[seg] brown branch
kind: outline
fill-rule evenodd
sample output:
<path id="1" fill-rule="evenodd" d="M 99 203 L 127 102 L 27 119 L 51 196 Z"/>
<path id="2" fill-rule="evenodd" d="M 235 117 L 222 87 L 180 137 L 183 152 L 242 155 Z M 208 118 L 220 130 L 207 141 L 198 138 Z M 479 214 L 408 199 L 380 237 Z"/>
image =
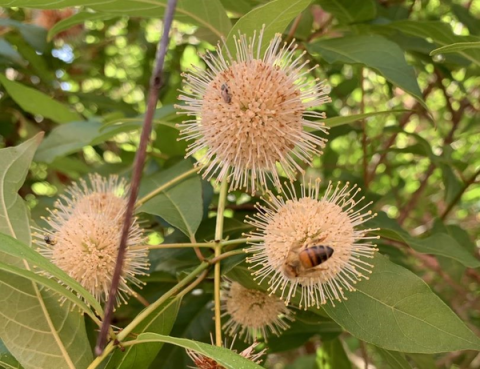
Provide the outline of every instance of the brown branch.
<path id="1" fill-rule="evenodd" d="M 117 256 L 116 264 L 108 297 L 105 308 L 105 315 L 95 349 L 96 356 L 100 356 L 103 353 L 107 338 L 108 331 L 112 320 L 113 311 L 125 257 L 127 240 L 137 197 L 148 145 L 151 132 L 153 119 L 158 99 L 159 91 L 163 84 L 162 76 L 165 57 L 169 42 L 169 34 L 172 23 L 177 0 L 169 0 L 164 17 L 164 25 L 163 34 L 159 42 L 154 69 L 151 77 L 147 108 L 146 112 L 138 150 L 136 154 L 130 188 L 129 196 L 126 208 L 121 238 Z"/>
<path id="2" fill-rule="evenodd" d="M 302 13 L 300 13 L 295 19 L 290 29 L 286 39 L 287 42 L 293 39 L 294 37 L 294 35 L 300 23 L 302 17 Z"/>

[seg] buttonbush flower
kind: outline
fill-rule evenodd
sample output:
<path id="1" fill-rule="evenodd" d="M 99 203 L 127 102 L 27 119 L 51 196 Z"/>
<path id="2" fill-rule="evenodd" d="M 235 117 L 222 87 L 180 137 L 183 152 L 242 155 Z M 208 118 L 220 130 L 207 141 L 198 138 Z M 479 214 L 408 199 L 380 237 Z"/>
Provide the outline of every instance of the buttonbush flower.
<path id="1" fill-rule="evenodd" d="M 102 302 L 107 297 L 115 267 L 117 254 L 125 212 L 127 188 L 126 181 L 120 179 L 116 176 L 111 176 L 107 179 L 96 174 L 89 177 L 89 183 L 83 180 L 70 186 L 62 196 L 56 201 L 54 210 L 49 210 L 50 216 L 45 219 L 50 227 L 42 229 L 37 229 L 34 236 L 39 247 L 39 252 L 77 281 L 97 299 Z M 123 269 L 123 275 L 120 281 L 117 303 L 125 302 L 127 296 L 134 293 L 128 283 L 141 287 L 141 283 L 135 275 L 144 275 L 148 269 L 147 250 L 141 247 L 146 240 L 137 220 L 133 218 L 127 241 L 127 251 Z"/>
<path id="2" fill-rule="evenodd" d="M 225 291 L 225 297 L 222 303 L 223 316 L 230 317 L 224 326 L 225 331 L 232 336 L 239 334 L 240 337 L 245 337 L 245 341 L 251 342 L 255 340 L 259 334 L 266 340 L 269 333 L 279 336 L 283 331 L 289 328 L 287 321 L 293 321 L 292 313 L 279 298 L 270 295 L 264 292 L 252 289 L 248 289 L 236 282 L 228 282 Z"/>
<path id="3" fill-rule="evenodd" d="M 298 286 L 301 292 L 299 307 L 320 306 L 328 301 L 347 299 L 343 290 L 354 291 L 354 284 L 362 278 L 368 279 L 372 266 L 363 259 L 373 257 L 376 248 L 367 240 L 379 238 L 366 236 L 371 229 L 358 229 L 360 225 L 373 217 L 371 211 L 363 211 L 369 204 L 355 210 L 356 203 L 364 199 L 354 200 L 360 190 L 353 186 L 339 184 L 335 185 L 329 184 L 324 195 L 319 199 L 320 180 L 317 180 L 313 186 L 302 187 L 301 197 L 296 197 L 294 187 L 286 186 L 281 196 L 275 197 L 271 192 L 265 206 L 257 205 L 259 213 L 246 221 L 258 229 L 249 236 L 264 239 L 260 242 L 252 242 L 252 246 L 247 251 L 254 255 L 246 260 L 254 265 L 253 276 L 261 281 L 268 277 L 271 293 L 281 290 L 281 297 L 288 303 L 294 297 Z"/>
<path id="4" fill-rule="evenodd" d="M 294 42 L 282 44 L 281 35 L 277 34 L 270 42 L 263 56 L 261 52 L 263 28 L 259 35 L 254 34 L 252 38 L 239 34 L 239 38 L 235 38 L 236 55 L 232 56 L 225 46 L 225 51 L 218 45 L 216 54 L 207 51 L 204 60 L 208 67 L 206 71 L 194 66 L 192 72 L 184 74 L 185 89 L 179 99 L 184 101 L 186 105 L 176 106 L 193 119 L 180 124 L 182 140 L 193 141 L 187 148 L 187 156 L 199 154 L 199 162 L 203 167 L 203 176 L 209 179 L 215 176 L 218 182 L 230 178 L 230 190 L 244 187 L 254 192 L 259 184 L 265 186 L 268 178 L 279 184 L 279 168 L 292 181 L 296 173 L 304 171 L 297 161 L 311 164 L 313 155 L 320 155 L 327 139 L 310 132 L 319 131 L 326 135 L 327 129 L 319 119 L 325 119 L 325 114 L 311 109 L 331 101 L 323 82 L 310 76 L 310 72 L 318 66 L 305 70 L 307 62 L 302 61 L 305 53 L 297 54 Z"/>

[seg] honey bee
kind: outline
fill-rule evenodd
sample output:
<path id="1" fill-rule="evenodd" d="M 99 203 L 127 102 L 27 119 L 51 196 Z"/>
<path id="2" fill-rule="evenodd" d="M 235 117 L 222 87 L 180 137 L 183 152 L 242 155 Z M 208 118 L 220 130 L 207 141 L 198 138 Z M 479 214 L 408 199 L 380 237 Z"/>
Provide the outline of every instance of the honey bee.
<path id="1" fill-rule="evenodd" d="M 56 240 L 50 235 L 45 235 L 44 238 L 45 243 L 47 243 L 49 245 L 54 245 L 56 244 Z"/>
<path id="2" fill-rule="evenodd" d="M 230 93 L 228 85 L 225 82 L 221 87 L 221 95 L 224 101 L 228 104 L 230 104 L 232 99 L 232 97 Z"/>
<path id="3" fill-rule="evenodd" d="M 291 250 L 285 262 L 283 270 L 287 277 L 292 278 L 302 276 L 322 269 L 317 267 L 325 262 L 333 256 L 334 249 L 326 245 L 317 245 L 297 250 Z"/>

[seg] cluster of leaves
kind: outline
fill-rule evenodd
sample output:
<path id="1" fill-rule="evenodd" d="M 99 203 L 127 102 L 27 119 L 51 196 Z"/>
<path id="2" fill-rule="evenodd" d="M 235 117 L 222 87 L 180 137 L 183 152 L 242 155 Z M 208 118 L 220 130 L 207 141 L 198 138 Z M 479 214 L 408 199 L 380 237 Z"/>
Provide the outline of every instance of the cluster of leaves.
<path id="1" fill-rule="evenodd" d="M 333 103 L 328 106 L 326 124 L 331 127 L 328 145 L 322 158 L 316 158 L 308 173 L 329 180 L 346 180 L 358 184 L 379 214 L 370 224 L 380 228 L 380 255 L 374 259 L 374 273 L 341 303 L 297 312 L 295 321 L 282 337 L 269 339 L 267 366 L 295 368 L 351 368 L 357 360 L 372 361 L 380 368 L 469 368 L 478 366 L 480 315 L 478 250 L 472 239 L 478 238 L 479 175 L 478 134 L 480 43 L 480 2 L 337 0 L 183 0 L 178 3 L 159 106 L 154 119 L 154 139 L 150 145 L 140 197 L 171 181 L 175 183 L 137 209 L 147 224 L 151 243 L 184 243 L 214 239 L 218 187 L 196 175 L 184 176 L 192 167 L 191 159 L 184 159 L 186 143 L 177 141 L 179 119 L 173 108 L 181 81 L 180 71 L 202 63 L 198 56 L 224 36 L 229 46 L 239 30 L 250 35 L 266 24 L 266 42 L 278 31 L 287 39 L 296 38 L 308 59 L 321 65 L 314 73 L 330 82 Z M 101 3 L 70 0 L 0 0 L 4 12 L 0 21 L 0 85 L 0 233 L 0 364 L 8 368 L 98 368 L 91 351 L 103 309 L 79 284 L 31 249 L 30 223 L 42 224 L 41 217 L 67 183 L 91 173 L 130 175 L 142 122 L 145 97 L 166 1 L 115 0 Z M 116 311 L 114 325 L 127 328 L 118 335 L 126 341 L 124 351 L 118 349 L 101 364 L 106 368 L 180 368 L 191 364 L 183 348 L 188 347 L 214 358 L 226 368 L 258 367 L 227 350 L 192 341 L 211 342 L 213 279 L 207 278 L 194 292 L 160 300 L 178 282 L 186 284 L 199 263 L 193 249 L 151 250 L 151 271 L 141 295 L 152 304 L 150 310 L 134 300 Z M 228 195 L 224 237 L 234 240 L 250 229 L 243 221 L 258 200 L 240 191 Z M 37 12 L 25 7 L 53 9 L 68 6 L 82 6 L 75 15 L 60 22 L 48 31 L 31 24 Z M 222 260 L 222 273 L 250 288 L 259 288 L 244 264 L 244 255 Z M 63 32 L 80 23 L 84 30 L 68 37 Z M 51 279 L 32 270 L 46 270 Z M 134 337 L 136 345 L 126 345 Z M 67 300 L 61 305 L 59 295 Z"/>

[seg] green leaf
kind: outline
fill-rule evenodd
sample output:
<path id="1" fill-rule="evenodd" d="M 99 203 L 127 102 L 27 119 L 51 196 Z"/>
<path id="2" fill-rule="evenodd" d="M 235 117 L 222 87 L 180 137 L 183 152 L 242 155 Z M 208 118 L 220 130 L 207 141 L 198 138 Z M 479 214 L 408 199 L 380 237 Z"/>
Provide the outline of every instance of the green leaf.
<path id="1" fill-rule="evenodd" d="M 53 38 L 53 37 L 61 32 L 69 29 L 74 26 L 80 24 L 84 24 L 88 20 L 92 21 L 97 20 L 107 20 L 115 17 L 115 15 L 104 13 L 83 12 L 79 12 L 67 18 L 60 21 L 53 26 L 48 32 L 47 38 L 50 42 Z"/>
<path id="2" fill-rule="evenodd" d="M 9 369 L 23 369 L 21 365 L 20 364 L 7 349 L 2 341 L 0 339 L 0 365 L 2 368 Z"/>
<path id="3" fill-rule="evenodd" d="M 473 36 L 459 36 L 454 33 L 449 24 L 437 21 L 417 21 L 405 20 L 391 23 L 383 27 L 394 29 L 406 34 L 432 40 L 437 44 L 441 46 L 451 45 L 452 44 L 462 42 L 476 42 L 480 41 L 480 38 Z M 462 56 L 474 63 L 480 66 L 480 50 L 474 49 L 465 49 L 457 52 Z"/>
<path id="4" fill-rule="evenodd" d="M 0 0 L 0 6 L 11 7 L 25 7 L 45 9 L 59 9 L 74 6 L 82 6 L 87 7 L 99 12 L 136 17 L 163 18 L 164 13 L 168 0 L 157 0 L 145 1 L 137 0 L 133 1 L 129 0 L 114 0 L 106 2 L 101 2 L 89 0 L 61 0 L 54 2 L 47 0 Z M 219 39 L 227 35 L 231 27 L 231 23 L 222 5 L 219 0 L 179 0 L 175 12 L 175 19 L 184 23 L 189 23 L 203 27 L 207 29 Z"/>
<path id="5" fill-rule="evenodd" d="M 22 259 L 26 261 L 31 265 L 48 274 L 56 278 L 81 296 L 100 313 L 102 310 L 101 306 L 97 300 L 75 280 L 47 259 L 32 249 L 32 248 L 5 234 L 0 233 L 0 253 L 7 255 L 16 259 Z"/>
<path id="6" fill-rule="evenodd" d="M 411 358 L 416 365 L 417 369 L 437 369 L 438 367 L 436 364 L 435 359 L 433 355 L 419 354 L 409 354 L 408 356 Z"/>
<path id="7" fill-rule="evenodd" d="M 473 15 L 469 10 L 469 9 L 459 4 L 451 4 L 451 9 L 459 21 L 464 24 L 472 35 L 480 35 L 480 20 Z"/>
<path id="8" fill-rule="evenodd" d="M 410 271 L 392 263 L 382 256 L 377 254 L 371 263 L 375 266 L 369 280 L 363 280 L 356 285 L 356 291 L 348 294 L 348 300 L 336 302 L 334 307 L 331 303 L 324 304 L 324 309 L 331 318 L 356 337 L 362 340 L 388 350 L 417 353 L 433 353 L 473 349 L 480 350 L 480 339 L 468 329 L 465 325 L 438 296 L 433 293 L 425 282 Z"/>
<path id="9" fill-rule="evenodd" d="M 308 48 L 314 53 L 318 53 L 329 63 L 333 63 L 338 62 L 352 64 L 359 64 L 372 69 L 379 73 L 392 83 L 409 93 L 425 106 L 422 95 L 416 79 L 414 69 L 406 63 L 403 52 L 397 44 L 379 35 L 362 35 L 358 36 L 352 36 L 323 40 L 310 44 Z"/>
<path id="10" fill-rule="evenodd" d="M 58 123 L 66 123 L 66 122 L 82 120 L 82 117 L 77 113 L 72 111 L 67 107 L 41 92 L 8 79 L 4 75 L 0 74 L 0 81 L 12 99 L 24 110 L 30 113 L 40 115 L 50 119 Z"/>
<path id="11" fill-rule="evenodd" d="M 25 369 L 43 367 L 78 369 L 86 368 L 92 359 L 89 343 L 86 335 L 83 316 L 77 311 L 73 311 L 69 303 L 59 306 L 58 295 L 44 289 L 40 289 L 38 285 L 23 277 L 0 271 L 0 335 L 5 345 Z M 13 267 L 29 269 L 31 266 L 24 260 L 26 255 L 34 255 L 33 258 L 51 265 L 48 261 L 24 244 L 30 244 L 30 239 L 28 211 L 22 199 L 17 193 L 26 178 L 34 152 L 44 134 L 42 133 L 16 147 L 11 147 L 0 150 L 0 177 L 4 179 L 0 184 L 0 231 L 7 234 L 0 234 L 0 261 Z M 27 336 L 30 349 L 26 350 L 26 338 Z M 18 241 L 7 235 L 18 237 Z"/>
<path id="12" fill-rule="evenodd" d="M 56 281 L 25 269 L 20 268 L 10 265 L 4 263 L 0 261 L 0 270 L 19 276 L 23 277 L 44 286 L 57 293 L 64 297 L 89 315 L 94 319 L 96 318 L 95 314 L 91 310 L 78 296 L 67 289 Z M 0 240 L 2 239 L 3 235 L 0 234 Z"/>
<path id="13" fill-rule="evenodd" d="M 325 341 L 321 347 L 318 356 L 317 361 L 322 362 L 321 369 L 351 369 L 352 367 L 351 363 L 345 351 L 345 349 L 339 338 L 333 340 Z"/>
<path id="14" fill-rule="evenodd" d="M 410 236 L 406 231 L 401 228 L 395 220 L 391 219 L 384 213 L 380 212 L 376 218 L 369 222 L 369 226 L 381 228 L 376 233 L 387 238 L 407 243 L 411 247 L 416 251 L 422 253 L 443 256 L 453 259 L 468 267 L 475 268 L 480 267 L 480 262 L 464 248 L 458 244 L 456 240 L 446 233 L 435 233 L 430 237 L 422 239 Z"/>
<path id="15" fill-rule="evenodd" d="M 4 18 L 0 18 L 0 26 L 10 27 L 18 29 L 21 35 L 24 39 L 28 43 L 39 52 L 44 52 L 46 47 L 46 33 L 47 31 L 43 28 L 32 24 L 28 24 L 17 21 L 12 19 Z"/>
<path id="16" fill-rule="evenodd" d="M 163 346 L 163 342 L 158 343 L 153 343 L 130 346 L 126 347 L 124 353 L 120 350 L 116 350 L 110 358 L 104 369 L 128 369 L 136 367 L 139 368 L 148 368 Z M 181 298 L 173 298 L 161 305 L 137 326 L 132 332 L 133 335 L 138 335 L 146 332 L 167 335 L 169 334 L 175 322 L 181 301 Z"/>
<path id="17" fill-rule="evenodd" d="M 406 359 L 403 353 L 393 351 L 385 350 L 381 348 L 376 347 L 375 349 L 380 355 L 384 362 L 381 364 L 387 364 L 390 369 L 411 369 L 410 365 Z"/>
<path id="18" fill-rule="evenodd" d="M 265 28 L 263 35 L 261 47 L 261 54 L 268 47 L 269 43 L 276 33 L 282 33 L 292 20 L 306 8 L 310 4 L 311 0 L 274 0 L 255 8 L 238 20 L 230 31 L 226 40 L 226 44 L 232 55 L 236 55 L 236 50 L 234 37 L 238 37 L 238 33 L 244 34 L 248 37 L 252 37 L 256 31 L 257 37 L 264 24 Z"/>
<path id="19" fill-rule="evenodd" d="M 471 49 L 480 49 L 480 41 L 476 41 L 478 42 L 460 42 L 440 47 L 431 51 L 430 54 L 432 56 L 440 54 L 453 53 L 459 53 L 464 50 Z"/>
<path id="20" fill-rule="evenodd" d="M 136 342 L 140 343 L 149 342 L 159 342 L 168 343 L 192 350 L 197 353 L 218 361 L 217 363 L 228 369 L 258 369 L 262 367 L 228 349 L 221 347 L 217 347 L 207 344 L 201 342 L 193 341 L 186 339 L 170 337 L 158 334 L 150 333 L 144 333 L 139 335 Z"/>
<path id="21" fill-rule="evenodd" d="M 376 17 L 376 3 L 372 0 L 318 0 L 318 2 L 324 10 L 334 15 L 340 23 L 344 23 L 348 24 L 371 20 Z"/>
<path id="22" fill-rule="evenodd" d="M 440 167 L 442 171 L 442 180 L 445 187 L 445 200 L 447 204 L 453 201 L 463 188 L 463 184 L 457 176 L 452 168 L 452 166 L 446 163 L 440 163 Z"/>
<path id="23" fill-rule="evenodd" d="M 190 238 L 194 236 L 203 216 L 202 191 L 201 180 L 199 176 L 195 174 L 168 188 L 141 206 L 137 212 L 144 212 L 159 216 L 172 225 L 180 230 Z M 178 177 L 183 175 L 193 168 L 191 160 L 184 160 L 170 168 L 143 179 L 140 191 L 140 198 L 153 191 L 170 181 L 175 181 Z"/>
<path id="24" fill-rule="evenodd" d="M 409 111 L 404 109 L 399 110 L 383 111 L 365 113 L 363 114 L 355 114 L 346 116 L 342 116 L 330 118 L 324 120 L 325 125 L 329 127 L 336 127 L 342 125 L 351 123 L 367 118 L 374 116 L 383 115 L 394 114 L 398 114 Z"/>
<path id="25" fill-rule="evenodd" d="M 26 62 L 18 52 L 17 50 L 12 47 L 12 45 L 3 39 L 0 39 L 0 56 L 2 56 L 11 61 L 24 66 L 26 65 Z"/>

